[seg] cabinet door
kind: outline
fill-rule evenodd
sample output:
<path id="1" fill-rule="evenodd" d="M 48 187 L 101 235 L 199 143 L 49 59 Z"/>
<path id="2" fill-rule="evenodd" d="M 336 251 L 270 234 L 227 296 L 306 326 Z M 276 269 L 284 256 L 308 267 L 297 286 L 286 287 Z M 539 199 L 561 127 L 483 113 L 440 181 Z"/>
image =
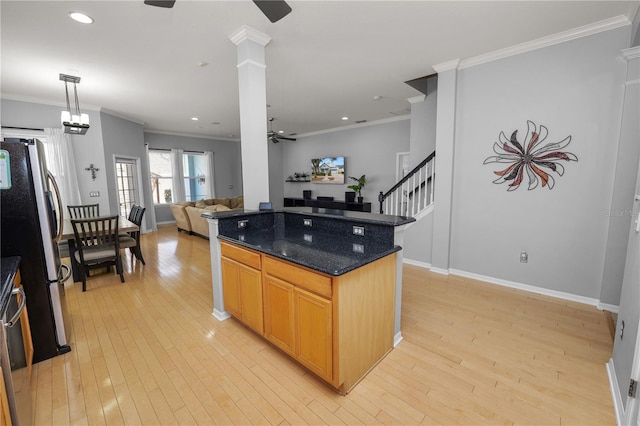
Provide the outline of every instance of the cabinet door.
<path id="1" fill-rule="evenodd" d="M 269 275 L 264 275 L 264 317 L 265 337 L 274 344 L 284 351 L 295 357 L 294 316 L 294 286 L 284 281 Z"/>
<path id="2" fill-rule="evenodd" d="M 223 294 L 225 310 L 238 319 L 242 319 L 242 313 L 240 299 L 241 296 L 239 270 L 240 264 L 232 260 L 223 257 L 221 258 L 222 274 L 222 280 Z"/>
<path id="3" fill-rule="evenodd" d="M 241 316 L 243 322 L 250 327 L 262 335 L 263 333 L 263 300 L 262 295 L 261 272 L 243 265 L 239 265 L 240 296 Z"/>
<path id="4" fill-rule="evenodd" d="M 332 382 L 333 361 L 332 302 L 309 292 L 296 288 L 294 293 L 296 340 L 296 351 L 297 359 L 316 374 L 327 381 Z"/>

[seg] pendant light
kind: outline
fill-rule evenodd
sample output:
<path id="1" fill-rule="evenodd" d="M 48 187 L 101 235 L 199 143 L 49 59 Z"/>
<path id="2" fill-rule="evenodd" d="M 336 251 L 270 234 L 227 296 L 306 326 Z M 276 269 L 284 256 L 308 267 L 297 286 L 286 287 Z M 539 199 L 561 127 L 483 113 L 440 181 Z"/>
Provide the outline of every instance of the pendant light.
<path id="1" fill-rule="evenodd" d="M 80 81 L 80 77 L 63 74 L 60 74 L 60 80 L 65 82 L 65 92 L 67 109 L 61 112 L 61 122 L 64 128 L 64 133 L 80 135 L 85 135 L 90 126 L 88 114 L 80 112 L 77 90 L 77 85 Z M 69 83 L 73 83 L 75 108 L 73 111 L 70 105 L 68 85 Z"/>

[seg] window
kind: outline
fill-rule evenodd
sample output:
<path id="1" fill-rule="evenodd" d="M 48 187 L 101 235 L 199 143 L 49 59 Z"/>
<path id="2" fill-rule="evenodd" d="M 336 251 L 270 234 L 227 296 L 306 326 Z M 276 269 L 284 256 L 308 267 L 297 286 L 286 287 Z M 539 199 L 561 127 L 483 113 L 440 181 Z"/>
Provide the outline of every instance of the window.
<path id="1" fill-rule="evenodd" d="M 149 160 L 151 179 L 151 185 L 153 196 L 154 204 L 159 204 L 172 203 L 177 201 L 173 195 L 172 179 L 173 175 L 171 153 L 170 151 L 158 150 L 149 150 Z M 206 156 L 202 153 L 184 153 L 182 157 L 182 164 L 184 183 L 185 201 L 194 201 L 207 198 L 206 171 L 207 173 L 206 160 Z"/>
<path id="2" fill-rule="evenodd" d="M 149 161 L 151 184 L 153 200 L 154 204 L 172 203 L 172 177 L 171 156 L 171 152 L 167 151 L 153 150 L 149 150 Z"/>
<path id="3" fill-rule="evenodd" d="M 206 198 L 207 196 L 207 190 L 205 185 L 206 179 L 205 174 L 206 168 L 205 159 L 205 155 L 201 153 L 185 153 L 183 156 L 183 167 L 185 182 L 185 193 L 186 201 L 194 201 Z"/>

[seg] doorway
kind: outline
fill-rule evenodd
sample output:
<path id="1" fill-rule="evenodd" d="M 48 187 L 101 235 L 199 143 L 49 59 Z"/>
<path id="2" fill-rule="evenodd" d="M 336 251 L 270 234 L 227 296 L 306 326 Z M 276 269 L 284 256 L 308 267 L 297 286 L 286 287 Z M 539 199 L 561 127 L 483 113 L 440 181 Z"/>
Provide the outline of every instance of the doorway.
<path id="1" fill-rule="evenodd" d="M 118 214 L 123 217 L 128 217 L 130 211 L 133 205 L 142 205 L 142 195 L 141 190 L 142 186 L 140 166 L 140 158 L 120 156 L 115 156 L 114 160 L 115 164 L 115 170 L 118 205 Z M 144 221 L 141 225 L 141 233 L 146 229 Z"/>

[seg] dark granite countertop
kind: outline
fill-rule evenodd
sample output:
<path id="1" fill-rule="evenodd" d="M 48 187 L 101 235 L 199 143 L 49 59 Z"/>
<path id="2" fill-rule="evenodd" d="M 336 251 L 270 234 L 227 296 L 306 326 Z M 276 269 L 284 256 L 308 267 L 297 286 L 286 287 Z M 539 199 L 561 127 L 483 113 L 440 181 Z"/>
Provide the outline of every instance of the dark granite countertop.
<path id="1" fill-rule="evenodd" d="M 411 217 L 387 215 L 381 214 L 354 211 L 330 209 L 310 207 L 286 207 L 282 211 L 289 213 L 305 215 L 312 214 L 312 215 L 342 220 L 356 221 L 364 223 L 368 223 L 393 226 L 398 226 L 410 223 L 416 221 L 416 219 Z"/>
<path id="2" fill-rule="evenodd" d="M 0 261 L 1 270 L 0 293 L 0 318 L 4 316 L 8 307 L 14 285 L 13 281 L 20 265 L 21 257 L 17 256 L 11 257 L 3 257 Z"/>
<path id="3" fill-rule="evenodd" d="M 224 235 L 218 235 L 219 239 L 235 243 L 260 252 L 330 275 L 339 276 L 400 250 L 400 246 L 378 243 L 371 239 L 348 235 L 334 235 L 316 231 L 297 228 L 289 229 L 274 227 L 274 228 L 258 230 L 249 228 L 245 230 L 235 230 Z"/>
<path id="4" fill-rule="evenodd" d="M 393 226 L 399 226 L 413 222 L 417 219 L 404 216 L 397 216 L 371 213 L 352 211 L 321 208 L 303 207 L 288 207 L 281 210 L 275 210 L 270 212 L 280 212 L 303 215 L 310 215 L 340 220 L 355 221 L 374 224 Z M 204 212 L 201 216 L 207 218 L 216 218 L 220 219 L 253 214 L 262 214 L 269 213 L 269 211 L 261 211 L 239 209 L 230 211 L 214 212 Z"/>

